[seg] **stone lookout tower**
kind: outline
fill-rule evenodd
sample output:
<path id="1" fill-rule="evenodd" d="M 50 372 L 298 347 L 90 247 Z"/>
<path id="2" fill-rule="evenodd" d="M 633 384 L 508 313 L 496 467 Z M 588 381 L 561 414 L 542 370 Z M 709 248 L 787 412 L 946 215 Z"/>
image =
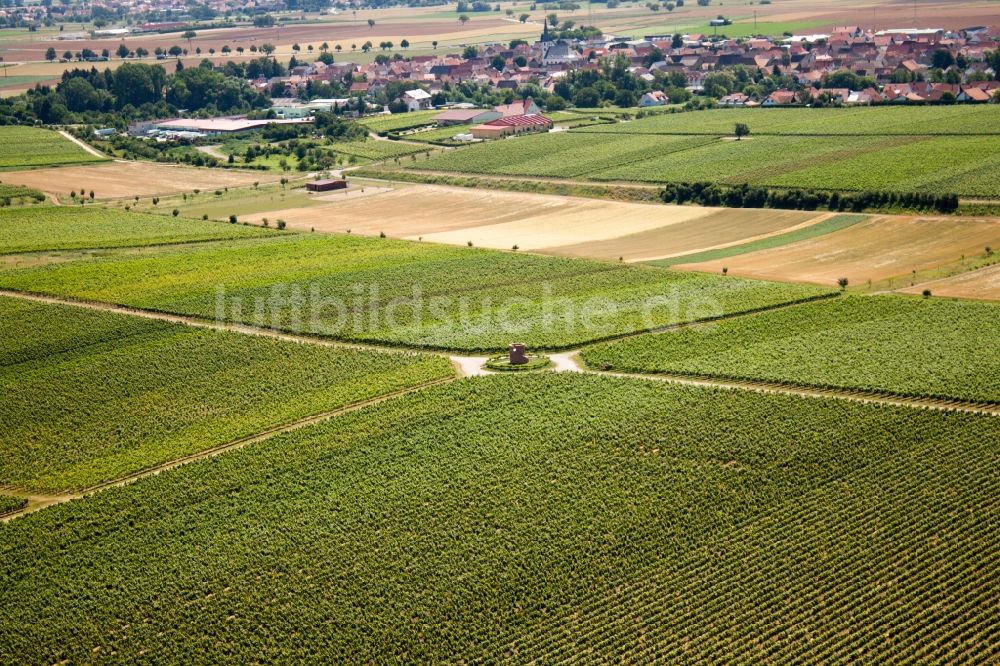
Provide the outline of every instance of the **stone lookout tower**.
<path id="1" fill-rule="evenodd" d="M 509 348 L 509 363 L 512 365 L 519 365 L 526 364 L 528 360 L 525 349 L 525 345 L 522 343 L 510 343 Z"/>

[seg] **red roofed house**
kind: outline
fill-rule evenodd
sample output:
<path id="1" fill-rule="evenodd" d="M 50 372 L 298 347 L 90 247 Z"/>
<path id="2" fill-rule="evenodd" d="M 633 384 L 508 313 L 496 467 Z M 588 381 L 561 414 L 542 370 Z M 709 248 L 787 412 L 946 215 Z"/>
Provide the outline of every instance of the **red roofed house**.
<path id="1" fill-rule="evenodd" d="M 531 132 L 540 132 L 549 130 L 553 124 L 551 120 L 539 114 L 526 114 L 499 118 L 480 125 L 473 126 L 470 131 L 475 139 L 494 139 Z"/>
<path id="2" fill-rule="evenodd" d="M 785 105 L 795 103 L 795 94 L 793 91 L 785 89 L 780 89 L 773 92 L 764 100 L 763 105 L 764 106 Z"/>

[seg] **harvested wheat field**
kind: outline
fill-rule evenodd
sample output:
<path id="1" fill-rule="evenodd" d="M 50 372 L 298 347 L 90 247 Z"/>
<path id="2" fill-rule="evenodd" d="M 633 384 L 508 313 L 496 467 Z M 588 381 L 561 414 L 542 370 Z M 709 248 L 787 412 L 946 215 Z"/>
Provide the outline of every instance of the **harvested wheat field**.
<path id="1" fill-rule="evenodd" d="M 278 181 L 282 174 L 239 170 L 201 168 L 145 162 L 116 161 L 92 166 L 80 166 L 5 172 L 3 178 L 4 182 L 32 187 L 52 195 L 67 204 L 70 191 L 94 191 L 97 199 L 113 199 L 137 196 L 168 195 L 191 191 L 195 189 L 210 190 L 226 187 L 239 187 L 251 185 L 255 182 L 265 183 Z"/>
<path id="2" fill-rule="evenodd" d="M 853 286 L 899 276 L 909 276 L 912 271 L 923 271 L 959 261 L 963 255 L 972 256 L 982 253 L 986 246 L 1000 247 L 1000 218 L 921 217 L 909 216 L 878 216 L 839 231 L 780 247 L 696 264 L 681 264 L 676 267 L 718 273 L 725 265 L 731 274 L 763 279 L 834 285 L 840 277 L 847 277 Z"/>
<path id="3" fill-rule="evenodd" d="M 915 286 L 900 290 L 904 293 L 918 294 L 926 289 L 931 290 L 934 296 L 1000 301 L 1000 263 L 980 269 L 941 279 L 924 282 Z"/>
<path id="4" fill-rule="evenodd" d="M 508 249 L 516 244 L 522 249 L 536 249 L 553 245 L 601 240 L 707 216 L 716 209 L 626 203 L 557 196 L 437 186 L 412 185 L 386 191 L 381 189 L 376 195 L 336 200 L 340 195 L 326 195 L 327 205 L 268 212 L 268 218 L 285 220 L 289 227 L 339 233 L 348 232 L 368 235 L 385 234 L 390 237 L 463 245 L 471 241 L 475 246 Z"/>
<path id="5" fill-rule="evenodd" d="M 784 211 L 760 209 L 721 209 L 706 215 L 640 232 L 607 239 L 545 248 L 541 252 L 559 255 L 614 260 L 621 258 L 628 262 L 649 261 L 738 245 L 813 225 L 827 218 L 830 214 L 800 211 Z"/>
<path id="6" fill-rule="evenodd" d="M 531 194 L 449 190 L 456 208 L 455 215 L 465 224 L 456 224 L 450 220 L 442 220 L 452 228 L 423 234 L 424 240 L 449 244 L 464 245 L 470 241 L 477 247 L 508 249 L 515 245 L 524 250 L 537 250 L 559 245 L 593 242 L 646 231 L 707 216 L 717 209 L 617 202 L 591 199 Z M 434 198 L 434 205 L 440 210 L 442 203 Z M 470 199 L 476 202 L 471 207 L 463 202 Z"/>

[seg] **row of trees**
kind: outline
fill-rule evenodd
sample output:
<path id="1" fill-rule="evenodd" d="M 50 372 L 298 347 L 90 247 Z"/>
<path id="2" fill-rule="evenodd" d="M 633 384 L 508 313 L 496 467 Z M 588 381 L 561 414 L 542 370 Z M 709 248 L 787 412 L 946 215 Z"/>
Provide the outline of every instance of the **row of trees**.
<path id="1" fill-rule="evenodd" d="M 825 208 L 831 211 L 846 211 L 859 212 L 870 209 L 902 209 L 950 213 L 956 211 L 960 202 L 956 194 L 899 193 L 878 191 L 840 192 L 819 191 L 808 189 L 772 189 L 745 184 L 730 186 L 704 182 L 684 183 L 668 183 L 659 197 L 666 203 L 694 203 L 707 206 L 714 206 L 811 210 Z"/>

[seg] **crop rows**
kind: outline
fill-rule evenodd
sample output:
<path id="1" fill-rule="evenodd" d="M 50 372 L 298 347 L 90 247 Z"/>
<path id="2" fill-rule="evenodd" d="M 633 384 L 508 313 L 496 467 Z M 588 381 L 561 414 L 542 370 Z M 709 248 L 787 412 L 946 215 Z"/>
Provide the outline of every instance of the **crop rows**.
<path id="1" fill-rule="evenodd" d="M 848 297 L 725 321 L 709 327 L 695 327 L 662 335 L 639 337 L 584 349 L 583 358 L 592 366 L 627 371 L 673 373 L 886 392 L 911 396 L 1000 402 L 1000 354 L 996 342 L 1000 337 L 1000 306 L 994 304 L 894 296 Z"/>
<path id="2" fill-rule="evenodd" d="M 428 150 L 427 146 L 422 146 L 392 141 L 369 140 L 368 141 L 333 143 L 329 147 L 335 152 L 346 155 L 351 155 L 375 161 L 404 156 Z"/>
<path id="3" fill-rule="evenodd" d="M 916 106 L 813 109 L 809 108 L 751 109 L 742 108 L 663 114 L 619 124 L 590 127 L 575 131 L 585 133 L 638 134 L 707 134 L 719 136 L 732 134 L 736 123 L 748 124 L 752 135 L 971 135 L 1000 134 L 1000 109 L 992 105 L 946 105 L 922 107 Z"/>
<path id="4" fill-rule="evenodd" d="M 970 136 L 926 139 L 897 145 L 890 144 L 875 151 L 860 151 L 855 155 L 848 155 L 831 162 L 826 161 L 792 171 L 763 177 L 760 183 L 782 187 L 810 187 L 822 189 L 861 190 L 878 190 L 902 192 L 953 193 L 970 196 L 1000 197 L 1000 137 L 974 137 Z"/>
<path id="5" fill-rule="evenodd" d="M 12 203 L 33 202 L 41 202 L 45 200 L 45 194 L 36 189 L 20 185 L 7 184 L 0 182 L 0 206 L 6 206 Z"/>
<path id="6" fill-rule="evenodd" d="M 439 662 L 621 661 L 636 663 L 714 660 L 722 653 L 738 662 L 937 661 L 988 661 L 997 637 L 993 573 L 987 563 L 996 560 L 997 418 L 679 387 L 614 378 L 544 373 L 464 381 L 404 397 L 217 458 L 0 525 L 0 661 L 37 662 L 146 659 L 190 663 L 244 663 L 248 661 Z"/>
<path id="7" fill-rule="evenodd" d="M 489 143 L 440 154 L 412 168 L 454 172 L 569 178 L 605 172 L 617 165 L 626 165 L 660 156 L 670 160 L 672 154 L 705 144 L 712 139 L 703 137 L 600 137 L 589 135 L 562 133 L 553 133 Z"/>
<path id="8" fill-rule="evenodd" d="M 0 128 L 0 169 L 12 169 L 28 167 L 37 167 L 102 161 L 106 159 L 92 155 L 54 131 L 34 127 L 6 126 Z"/>
<path id="9" fill-rule="evenodd" d="M 465 133 L 467 134 L 472 126 L 471 124 L 462 124 L 437 127 L 430 129 L 406 135 L 405 140 L 426 143 L 437 142 L 450 142 L 452 138 L 457 134 Z"/>
<path id="10" fill-rule="evenodd" d="M 717 141 L 688 146 L 683 152 L 657 156 L 589 174 L 591 179 L 607 181 L 674 182 L 706 181 L 727 184 L 746 183 L 776 187 L 857 191 L 944 192 L 969 196 L 1000 197 L 1000 139 L 993 137 L 793 137 L 764 136 L 745 141 Z"/>
<path id="11" fill-rule="evenodd" d="M 851 191 L 874 190 L 941 193 L 1000 198 L 1000 140 L 992 130 L 984 107 L 958 107 L 838 109 L 825 116 L 812 109 L 787 109 L 787 124 L 776 121 L 772 133 L 762 130 L 739 142 L 720 137 L 714 127 L 724 118 L 729 132 L 733 120 L 748 114 L 778 114 L 773 110 L 726 110 L 672 114 L 567 133 L 554 133 L 486 143 L 438 155 L 411 168 L 493 175 L 511 175 L 654 183 L 706 181 L 724 184 L 751 184 L 776 187 Z M 645 133 L 640 129 L 650 123 L 668 123 L 680 118 L 676 133 Z M 966 125 L 977 128 L 966 136 L 945 136 L 947 129 Z M 938 126 L 940 136 L 922 136 L 918 129 Z M 902 111 L 897 123 L 878 130 L 896 116 L 884 113 Z M 818 132 L 820 117 L 834 131 Z"/>
<path id="12" fill-rule="evenodd" d="M 209 318 L 216 318 L 344 339 L 446 349 L 485 351 L 503 348 L 514 338 L 536 347 L 558 348 L 660 326 L 742 312 L 829 294 L 828 290 L 812 286 L 783 284 L 595 262 L 349 236 L 325 237 L 299 236 L 186 247 L 140 256 L 127 255 L 0 273 L 0 286 Z"/>
<path id="13" fill-rule="evenodd" d="M 2 515 L 23 508 L 26 502 L 23 498 L 5 495 L 0 495 L 0 515 Z"/>
<path id="14" fill-rule="evenodd" d="M 647 262 L 652 265 L 667 267 L 683 264 L 693 264 L 775 248 L 815 238 L 847 228 L 868 219 L 866 215 L 852 214 L 839 214 L 805 227 L 742 244 L 712 250 L 708 250 Z"/>
<path id="15" fill-rule="evenodd" d="M 375 133 L 407 129 L 414 127 L 433 124 L 433 118 L 441 112 L 434 110 L 368 117 L 362 118 L 359 122 Z"/>
<path id="16" fill-rule="evenodd" d="M 284 343 L 270 338 L 216 332 L 123 315 L 9 299 L 0 299 L 0 393 L 18 398 L 0 402 L 0 428 L 4 433 L 0 463 L 0 483 L 47 492 L 84 488 L 308 416 L 450 374 L 452 369 L 444 358 L 388 352 L 380 353 Z"/>
<path id="17" fill-rule="evenodd" d="M 0 254 L 50 250 L 127 247 L 257 237 L 270 235 L 274 233 L 254 227 L 130 212 L 96 207 L 50 207 L 1 210 L 0 215 Z"/>

